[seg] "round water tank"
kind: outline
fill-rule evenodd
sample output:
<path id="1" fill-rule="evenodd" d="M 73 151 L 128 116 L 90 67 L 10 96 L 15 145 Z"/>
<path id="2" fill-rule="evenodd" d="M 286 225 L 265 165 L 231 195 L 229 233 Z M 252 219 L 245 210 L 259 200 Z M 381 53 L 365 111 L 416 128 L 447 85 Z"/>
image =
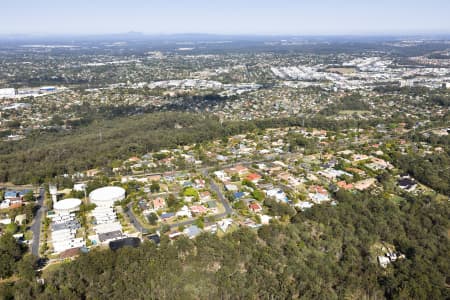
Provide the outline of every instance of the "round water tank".
<path id="1" fill-rule="evenodd" d="M 56 213 L 68 213 L 76 211 L 80 210 L 79 209 L 81 204 L 81 200 L 76 198 L 70 198 L 68 199 L 64 199 L 55 203 L 53 207 Z"/>
<path id="2" fill-rule="evenodd" d="M 113 186 L 109 186 L 107 187 L 103 187 L 95 190 L 90 193 L 89 196 L 90 201 L 98 206 L 113 206 L 114 202 L 119 201 L 125 199 L 125 189 L 124 189 L 120 187 Z"/>

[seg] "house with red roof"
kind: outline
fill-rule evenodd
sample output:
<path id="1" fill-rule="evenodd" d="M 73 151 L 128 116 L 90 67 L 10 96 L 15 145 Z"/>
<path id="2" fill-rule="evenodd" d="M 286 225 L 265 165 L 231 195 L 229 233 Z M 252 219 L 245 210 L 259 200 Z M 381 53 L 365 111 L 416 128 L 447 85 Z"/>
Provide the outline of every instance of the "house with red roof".
<path id="1" fill-rule="evenodd" d="M 353 188 L 353 184 L 349 183 L 347 183 L 344 181 L 340 181 L 336 183 L 338 184 L 336 185 L 340 188 L 341 188 L 345 190 L 349 190 Z"/>
<path id="2" fill-rule="evenodd" d="M 251 173 L 247 175 L 245 179 L 254 183 L 256 183 L 262 178 L 261 175 L 260 175 L 256 173 Z"/>
<path id="3" fill-rule="evenodd" d="M 153 207 L 155 210 L 159 210 L 165 208 L 166 206 L 165 200 L 162 198 L 159 197 L 157 198 L 152 201 Z"/>
<path id="4" fill-rule="evenodd" d="M 193 205 L 195 206 L 191 206 L 190 209 L 192 214 L 197 215 L 202 214 L 207 212 L 207 208 L 205 206 L 201 205 Z"/>
<path id="5" fill-rule="evenodd" d="M 253 202 L 249 204 L 249 209 L 255 213 L 261 212 L 262 210 L 262 208 L 260 204 L 256 202 Z"/>
<path id="6" fill-rule="evenodd" d="M 318 194 L 328 195 L 328 193 L 326 189 L 324 187 L 316 185 L 313 185 L 309 187 L 309 191 L 313 193 L 320 193 Z"/>

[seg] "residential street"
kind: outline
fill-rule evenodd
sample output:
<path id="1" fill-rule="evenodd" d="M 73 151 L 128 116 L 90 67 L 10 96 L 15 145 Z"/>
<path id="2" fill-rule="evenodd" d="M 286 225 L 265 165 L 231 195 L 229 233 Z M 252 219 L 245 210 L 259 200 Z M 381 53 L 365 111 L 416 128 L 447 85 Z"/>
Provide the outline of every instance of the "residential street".
<path id="1" fill-rule="evenodd" d="M 225 209 L 225 212 L 218 214 L 214 215 L 215 218 L 219 219 L 227 216 L 233 214 L 233 210 L 228 201 L 223 195 L 219 187 L 214 180 L 210 180 L 210 186 L 211 190 L 215 192 L 218 196 L 218 198 L 222 204 Z M 132 211 L 132 206 L 131 202 L 128 206 L 128 210 L 126 213 L 130 219 L 133 225 L 138 232 L 146 233 L 148 231 L 141 224 Z M 191 225 L 195 223 L 196 219 L 191 219 L 189 220 L 183 221 L 176 223 L 170 225 L 170 228 L 176 228 L 180 226 L 187 226 Z M 202 172 L 205 177 L 209 177 L 207 169 L 203 169 Z"/>
<path id="2" fill-rule="evenodd" d="M 128 210 L 126 212 L 131 222 L 137 231 L 142 233 L 146 233 L 147 231 L 141 224 L 132 211 L 132 203 L 129 203 L 127 206 Z"/>
<path id="3" fill-rule="evenodd" d="M 45 190 L 44 188 L 40 188 L 40 196 L 37 202 L 38 204 L 38 209 L 36 215 L 30 228 L 30 229 L 33 233 L 33 238 L 31 246 L 31 252 L 33 256 L 39 257 L 40 235 L 42 216 L 45 215 L 46 209 L 44 205 L 45 195 Z"/>

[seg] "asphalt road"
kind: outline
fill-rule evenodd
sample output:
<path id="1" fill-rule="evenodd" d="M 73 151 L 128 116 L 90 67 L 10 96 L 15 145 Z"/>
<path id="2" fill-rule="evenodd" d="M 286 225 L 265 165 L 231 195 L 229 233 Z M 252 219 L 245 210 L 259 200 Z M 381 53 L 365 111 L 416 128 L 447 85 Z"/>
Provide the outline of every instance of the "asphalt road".
<path id="1" fill-rule="evenodd" d="M 215 192 L 218 196 L 218 197 L 225 209 L 225 215 L 230 214 L 230 216 L 233 212 L 233 210 L 230 205 L 228 201 L 223 195 L 219 187 L 214 180 L 211 180 L 210 183 L 210 189 Z M 205 170 L 204 175 L 207 176 L 207 172 Z"/>
<path id="2" fill-rule="evenodd" d="M 233 210 L 230 205 L 228 201 L 223 195 L 220 189 L 213 179 L 210 182 L 210 189 L 216 193 L 224 208 L 225 208 L 225 212 L 220 214 L 213 215 L 213 217 L 217 218 L 218 219 L 222 218 L 233 213 Z M 187 226 L 191 225 L 196 222 L 196 218 L 192 220 L 188 220 L 180 222 L 170 225 L 170 228 L 175 228 L 181 226 Z M 208 173 L 207 169 L 203 169 L 202 172 L 205 178 L 208 177 Z"/>
<path id="3" fill-rule="evenodd" d="M 215 192 L 218 196 L 218 197 L 222 204 L 225 209 L 224 213 L 214 215 L 215 218 L 219 219 L 227 216 L 233 214 L 233 210 L 228 201 L 223 195 L 218 185 L 211 179 L 210 184 L 211 190 Z M 128 209 L 126 213 L 130 219 L 133 225 L 138 232 L 146 233 L 147 231 L 141 224 L 132 211 L 132 203 L 128 204 Z M 188 220 L 176 223 L 170 225 L 170 228 L 176 228 L 180 226 L 188 226 L 194 224 L 196 221 L 196 219 Z M 208 173 L 207 169 L 203 169 L 202 172 L 205 177 L 208 177 Z"/>
<path id="4" fill-rule="evenodd" d="M 224 213 L 214 215 L 215 218 L 219 219 L 233 214 L 233 210 L 228 201 L 224 196 L 221 191 L 219 187 L 214 180 L 210 180 L 210 189 L 216 193 L 223 206 L 225 209 Z M 250 165 L 254 163 L 260 163 L 274 161 L 275 157 L 273 154 L 262 159 L 253 161 L 245 161 L 235 162 L 219 166 L 221 169 L 233 166 L 237 164 L 246 165 Z M 141 224 L 137 219 L 132 211 L 132 206 L 131 202 L 128 206 L 128 211 L 126 212 L 136 230 L 140 232 L 146 233 L 147 231 Z M 170 225 L 170 228 L 175 228 L 181 226 L 188 226 L 193 224 L 197 221 L 195 219 L 188 220 L 176 223 Z M 299 153 L 286 153 L 277 155 L 277 156 L 281 158 L 288 158 L 294 155 L 296 155 Z M 209 177 L 208 170 L 213 168 L 206 167 L 201 169 L 201 171 L 205 178 Z M 159 172 L 154 174 L 160 174 Z"/>
<path id="5" fill-rule="evenodd" d="M 45 189 L 41 188 L 40 191 L 40 196 L 37 203 L 38 203 L 38 209 L 35 217 L 33 223 L 30 228 L 33 234 L 33 238 L 31 246 L 31 252 L 35 257 L 39 257 L 40 236 L 41 226 L 42 217 L 45 213 L 46 209 L 44 206 L 45 194 Z"/>
<path id="6" fill-rule="evenodd" d="M 127 207 L 128 208 L 126 212 L 131 222 L 137 231 L 142 233 L 146 233 L 147 231 L 141 224 L 132 211 L 132 203 L 129 203 Z"/>
<path id="7" fill-rule="evenodd" d="M 219 219 L 233 214 L 233 210 L 228 201 L 223 195 L 219 187 L 214 180 L 210 180 L 210 189 L 216 193 L 223 206 L 225 209 L 224 213 L 214 215 L 215 218 Z M 128 206 L 128 210 L 126 213 L 131 221 L 136 230 L 145 234 L 147 231 L 147 229 L 143 227 L 132 211 L 132 206 L 131 202 Z M 275 157 L 273 155 L 269 156 L 264 159 L 253 161 L 245 161 L 235 162 L 220 166 L 221 168 L 225 168 L 233 166 L 238 163 L 244 165 L 250 165 L 254 163 L 259 163 L 272 161 Z M 175 228 L 181 226 L 187 226 L 191 225 L 195 223 L 196 219 L 188 220 L 176 223 L 170 225 L 170 228 Z M 206 167 L 201 169 L 201 171 L 205 178 L 209 177 L 208 170 L 213 168 Z M 281 157 L 289 157 L 297 153 L 285 153 L 277 156 Z M 158 175 L 161 173 L 153 173 Z"/>

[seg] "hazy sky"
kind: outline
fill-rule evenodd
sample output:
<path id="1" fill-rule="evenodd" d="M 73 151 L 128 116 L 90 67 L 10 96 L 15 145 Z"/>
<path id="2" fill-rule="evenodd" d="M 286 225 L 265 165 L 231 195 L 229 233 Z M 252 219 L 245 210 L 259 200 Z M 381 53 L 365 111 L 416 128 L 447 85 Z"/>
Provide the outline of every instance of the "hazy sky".
<path id="1" fill-rule="evenodd" d="M 119 33 L 133 31 L 156 34 L 163 33 L 208 33 L 241 34 L 377 34 L 404 33 L 450 33 L 450 0 L 282 0 L 155 0 L 3 0 L 0 6 L 0 34 L 33 33 L 55 34 L 74 33 L 90 34 L 105 33 Z"/>

